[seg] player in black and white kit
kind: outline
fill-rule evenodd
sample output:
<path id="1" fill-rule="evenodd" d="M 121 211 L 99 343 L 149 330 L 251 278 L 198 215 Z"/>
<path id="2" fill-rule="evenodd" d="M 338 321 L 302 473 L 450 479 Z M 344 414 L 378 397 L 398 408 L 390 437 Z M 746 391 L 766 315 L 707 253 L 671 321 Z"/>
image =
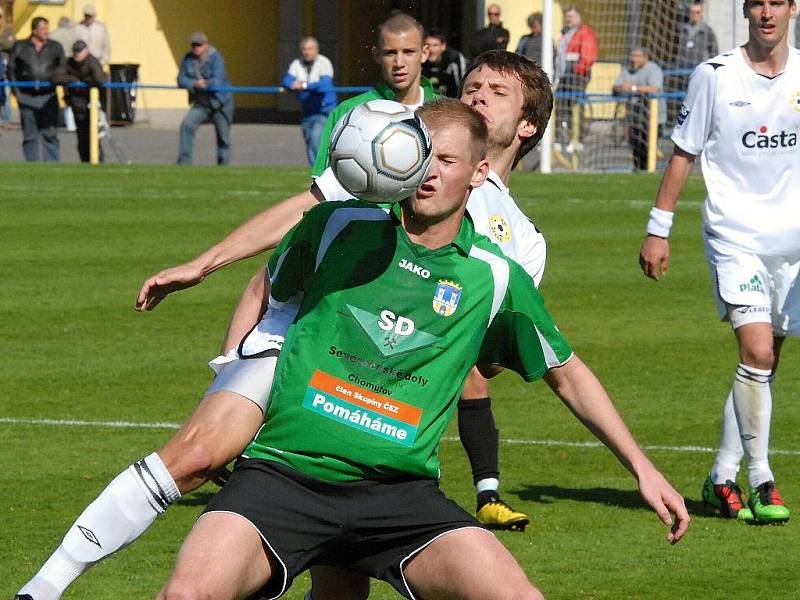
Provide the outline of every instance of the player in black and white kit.
<path id="1" fill-rule="evenodd" d="M 708 193 L 703 209 L 705 245 L 721 319 L 730 321 L 738 343 L 739 357 L 732 388 L 725 404 L 720 449 L 703 489 L 703 501 L 719 509 L 724 517 L 763 522 L 784 522 L 791 515 L 777 490 L 768 457 L 772 399 L 770 389 L 785 337 L 800 335 L 800 148 L 800 52 L 788 44 L 789 25 L 797 10 L 796 0 L 743 0 L 743 13 L 749 24 L 748 43 L 698 65 L 693 75 L 672 136 L 676 148 L 662 180 L 639 257 L 644 274 L 656 280 L 666 273 L 669 261 L 668 237 L 677 200 L 697 155 L 702 153 L 702 168 Z M 743 456 L 747 458 L 750 495 L 746 506 L 735 479 Z"/>

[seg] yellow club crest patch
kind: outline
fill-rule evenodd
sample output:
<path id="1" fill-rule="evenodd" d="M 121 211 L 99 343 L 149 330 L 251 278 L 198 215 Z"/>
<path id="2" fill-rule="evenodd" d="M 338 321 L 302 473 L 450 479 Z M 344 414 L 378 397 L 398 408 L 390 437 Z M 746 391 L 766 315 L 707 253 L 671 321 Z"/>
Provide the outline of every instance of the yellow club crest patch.
<path id="1" fill-rule="evenodd" d="M 795 92 L 794 92 L 791 99 L 791 105 L 794 111 L 800 113 L 800 90 L 799 90 Z"/>
<path id="2" fill-rule="evenodd" d="M 497 215 L 491 216 L 489 225 L 492 233 L 496 240 L 501 244 L 505 244 L 511 241 L 512 237 L 512 232 L 510 226 L 503 216 Z"/>

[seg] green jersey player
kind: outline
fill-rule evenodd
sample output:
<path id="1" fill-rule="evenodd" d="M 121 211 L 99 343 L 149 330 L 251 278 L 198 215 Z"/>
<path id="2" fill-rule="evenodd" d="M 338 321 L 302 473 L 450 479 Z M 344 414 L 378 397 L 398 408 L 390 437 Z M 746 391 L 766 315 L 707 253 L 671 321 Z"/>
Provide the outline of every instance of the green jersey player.
<path id="1" fill-rule="evenodd" d="M 529 380 L 543 377 L 573 412 L 612 449 L 638 480 L 643 497 L 667 524 L 677 517 L 668 540 L 678 542 L 690 522 L 682 499 L 640 450 L 601 386 L 558 332 L 528 274 L 485 238 L 476 234 L 464 211 L 470 191 L 486 180 L 486 125 L 476 112 L 458 101 L 438 100 L 420 109 L 433 141 L 432 169 L 413 196 L 389 211 L 357 202 L 316 207 L 286 238 L 272 264 L 272 300 L 295 311 L 275 373 L 271 394 L 266 423 L 230 479 L 192 530 L 180 551 L 172 576 L 159 597 L 241 597 L 260 591 L 267 597 L 281 596 L 297 573 L 316 564 L 334 564 L 389 581 L 404 597 L 455 597 L 471 599 L 504 596 L 542 598 L 517 563 L 499 541 L 438 490 L 436 451 L 455 404 L 456 393 L 475 361 L 509 367 Z M 259 363 L 269 358 L 261 352 L 228 363 L 217 378 L 215 394 L 249 397 L 258 387 Z"/>

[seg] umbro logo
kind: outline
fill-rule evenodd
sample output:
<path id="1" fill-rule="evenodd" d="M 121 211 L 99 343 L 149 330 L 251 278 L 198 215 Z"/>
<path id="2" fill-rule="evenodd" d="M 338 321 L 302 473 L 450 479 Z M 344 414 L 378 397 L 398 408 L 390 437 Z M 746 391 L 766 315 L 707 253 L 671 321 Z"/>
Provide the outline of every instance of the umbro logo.
<path id="1" fill-rule="evenodd" d="M 748 106 L 752 103 L 745 101 L 740 100 L 738 101 L 730 102 L 729 104 L 730 106 L 739 107 L 743 107 Z"/>
<path id="2" fill-rule="evenodd" d="M 77 525 L 78 528 L 85 538 L 90 542 L 96 545 L 100 548 L 102 547 L 99 541 L 94 533 L 90 529 Z"/>

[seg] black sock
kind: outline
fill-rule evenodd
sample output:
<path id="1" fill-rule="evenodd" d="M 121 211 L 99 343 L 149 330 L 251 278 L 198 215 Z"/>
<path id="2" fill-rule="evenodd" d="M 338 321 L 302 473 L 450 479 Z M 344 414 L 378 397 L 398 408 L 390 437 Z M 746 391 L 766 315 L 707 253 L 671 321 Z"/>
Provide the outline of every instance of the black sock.
<path id="1" fill-rule="evenodd" d="M 500 500 L 499 494 L 497 490 L 485 490 L 478 493 L 477 496 L 477 503 L 476 512 L 480 510 L 484 505 L 490 502 L 494 502 Z"/>
<path id="2" fill-rule="evenodd" d="M 484 478 L 499 478 L 499 434 L 496 428 L 491 407 L 491 399 L 487 398 L 460 400 L 458 404 L 458 426 L 460 438 L 471 465 L 473 480 L 473 484 Z"/>

